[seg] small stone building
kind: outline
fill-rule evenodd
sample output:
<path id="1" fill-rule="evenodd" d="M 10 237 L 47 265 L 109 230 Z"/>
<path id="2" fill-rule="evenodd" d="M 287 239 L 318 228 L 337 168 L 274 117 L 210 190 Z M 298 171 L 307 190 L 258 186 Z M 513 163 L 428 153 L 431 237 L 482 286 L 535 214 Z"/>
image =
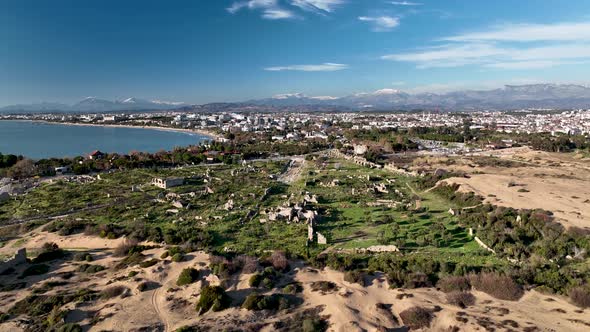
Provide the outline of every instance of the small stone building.
<path id="1" fill-rule="evenodd" d="M 159 178 L 154 178 L 151 183 L 153 185 L 163 189 L 166 189 L 174 187 L 181 186 L 184 184 L 184 178 L 165 178 L 167 179 Z"/>

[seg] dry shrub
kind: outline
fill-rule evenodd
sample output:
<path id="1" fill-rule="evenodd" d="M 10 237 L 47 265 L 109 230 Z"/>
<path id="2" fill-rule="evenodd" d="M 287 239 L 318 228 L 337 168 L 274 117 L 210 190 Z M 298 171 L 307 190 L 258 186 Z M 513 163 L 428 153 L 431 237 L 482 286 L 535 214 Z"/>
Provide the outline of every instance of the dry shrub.
<path id="1" fill-rule="evenodd" d="M 508 276 L 500 275 L 496 273 L 487 272 L 487 273 L 474 274 L 470 276 L 470 282 L 473 287 L 478 290 L 486 293 L 498 299 L 505 300 L 515 301 L 521 298 L 524 293 L 522 288 L 513 279 Z"/>
<path id="2" fill-rule="evenodd" d="M 570 298 L 573 303 L 578 306 L 584 308 L 590 307 L 590 289 L 586 287 L 578 287 L 571 289 L 569 293 Z"/>
<path id="3" fill-rule="evenodd" d="M 121 257 L 128 255 L 129 251 L 133 248 L 138 245 L 138 241 L 131 239 L 126 239 L 116 247 L 114 251 L 114 256 Z"/>
<path id="4" fill-rule="evenodd" d="M 468 291 L 472 288 L 467 277 L 461 276 L 448 276 L 443 278 L 438 281 L 437 286 L 440 290 L 446 293 L 455 292 L 461 292 Z"/>
<path id="5" fill-rule="evenodd" d="M 428 328 L 433 318 L 431 311 L 427 309 L 422 307 L 416 306 L 417 307 L 412 307 L 403 311 L 399 315 L 405 325 L 412 329 Z"/>
<path id="6" fill-rule="evenodd" d="M 432 283 L 429 279 L 427 275 L 421 272 L 417 272 L 409 275 L 404 287 L 410 289 L 421 288 L 425 288 L 432 287 Z"/>
<path id="7" fill-rule="evenodd" d="M 273 267 L 277 270 L 281 271 L 285 271 L 287 270 L 289 265 L 288 260 L 284 251 L 281 251 L 277 250 L 275 251 L 274 251 L 270 258 L 270 261 Z"/>
<path id="8" fill-rule="evenodd" d="M 352 270 L 354 271 L 347 271 L 344 276 L 344 280 L 350 283 L 357 283 L 361 285 L 362 286 L 366 286 L 365 277 L 365 273 L 362 272 L 357 270 Z"/>
<path id="9" fill-rule="evenodd" d="M 235 264 L 241 267 L 243 273 L 253 273 L 257 271 L 258 269 L 258 259 L 255 257 L 244 255 L 240 255 L 234 259 Z"/>
<path id="10" fill-rule="evenodd" d="M 568 228 L 567 232 L 574 237 L 578 237 L 580 238 L 588 236 L 590 236 L 590 229 L 577 227 L 576 226 L 572 226 Z"/>
<path id="11" fill-rule="evenodd" d="M 101 298 L 105 299 L 109 299 L 115 297 L 123 295 L 128 292 L 128 288 L 124 286 L 120 285 L 116 286 L 112 286 L 104 289 L 100 294 Z"/>
<path id="12" fill-rule="evenodd" d="M 226 257 L 214 255 L 210 255 L 210 266 L 213 273 L 221 278 L 227 278 L 238 271 L 238 268 L 234 262 Z"/>
<path id="13" fill-rule="evenodd" d="M 475 296 L 468 292 L 464 292 L 458 291 L 456 292 L 452 292 L 447 294 L 447 300 L 449 304 L 457 306 L 461 308 L 465 308 L 467 307 L 475 304 Z"/>
<path id="14" fill-rule="evenodd" d="M 315 281 L 317 282 L 312 282 L 310 285 L 313 293 L 314 292 L 319 291 L 323 293 L 329 293 L 334 292 L 339 290 L 339 288 L 335 283 L 328 281 Z"/>

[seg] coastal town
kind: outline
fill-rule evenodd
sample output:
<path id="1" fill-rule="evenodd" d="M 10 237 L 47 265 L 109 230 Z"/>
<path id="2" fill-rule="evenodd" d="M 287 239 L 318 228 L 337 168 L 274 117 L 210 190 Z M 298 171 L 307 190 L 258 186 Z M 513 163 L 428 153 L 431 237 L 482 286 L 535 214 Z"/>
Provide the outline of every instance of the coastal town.
<path id="1" fill-rule="evenodd" d="M 358 112 L 335 112 L 331 113 L 315 112 L 302 113 L 296 112 L 276 112 L 270 113 L 242 112 L 197 113 L 173 111 L 140 113 L 68 114 L 20 114 L 16 115 L 0 114 L 0 120 L 26 120 L 81 124 L 120 125 L 200 130 L 210 133 L 214 132 L 223 133 L 239 131 L 256 133 L 271 132 L 273 140 L 296 140 L 310 138 L 328 139 L 327 128 L 348 125 L 352 130 L 365 129 L 410 128 L 425 127 L 432 128 L 461 126 L 468 119 L 471 129 L 477 129 L 511 133 L 544 133 L 574 135 L 590 134 L 590 110 L 579 109 L 573 110 L 538 110 L 530 109 L 513 111 L 447 112 L 418 111 L 412 112 L 376 112 L 372 113 Z"/>

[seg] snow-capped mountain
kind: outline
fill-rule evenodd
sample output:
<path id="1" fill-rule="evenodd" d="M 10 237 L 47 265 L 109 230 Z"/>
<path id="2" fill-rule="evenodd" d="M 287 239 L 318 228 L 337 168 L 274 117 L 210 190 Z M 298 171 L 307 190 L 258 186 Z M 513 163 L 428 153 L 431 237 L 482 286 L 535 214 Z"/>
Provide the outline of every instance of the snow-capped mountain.
<path id="1" fill-rule="evenodd" d="M 9 112 L 25 112 L 27 113 L 38 112 L 89 112 L 133 111 L 147 110 L 168 110 L 182 107 L 187 105 L 181 102 L 172 102 L 157 100 L 146 100 L 133 97 L 121 100 L 113 101 L 92 97 L 88 97 L 72 105 L 61 104 L 57 103 L 43 103 L 23 105 L 16 105 L 0 108 L 0 112 L 8 113 Z"/>
<path id="2" fill-rule="evenodd" d="M 324 96 L 308 96 L 302 93 L 282 94 L 269 98 L 249 101 L 242 103 L 233 103 L 209 104 L 212 109 L 218 110 L 220 105 L 225 105 L 222 109 L 230 108 L 234 111 L 246 109 L 252 111 L 258 108 L 271 109 L 285 107 L 293 109 L 354 109 L 358 110 L 367 109 L 392 110 L 418 109 L 465 110 L 492 109 L 548 108 L 590 108 L 590 87 L 570 84 L 534 84 L 532 85 L 508 85 L 502 88 L 490 90 L 465 90 L 441 94 L 431 93 L 418 93 L 414 94 L 394 89 L 383 89 L 372 92 L 357 93 L 342 97 Z M 0 108 L 0 112 L 11 113 L 54 112 L 62 111 L 83 112 L 140 111 L 180 109 L 185 110 L 207 110 L 206 105 L 197 106 L 176 102 L 130 98 L 114 101 L 89 97 L 73 105 L 68 105 L 53 103 L 42 103 L 26 105 L 17 105 Z"/>
<path id="3" fill-rule="evenodd" d="M 437 109 L 494 109 L 541 108 L 590 108 L 590 88 L 582 85 L 536 84 L 532 85 L 508 85 L 502 88 L 482 91 L 470 90 L 459 91 L 441 94 L 429 93 L 410 94 L 396 89 L 383 89 L 372 92 L 359 93 L 341 97 L 309 97 L 299 93 L 279 95 L 268 99 L 249 101 L 249 103 L 260 105 L 287 106 L 300 105 L 327 105 L 347 107 L 357 109 L 412 109 L 416 108 Z"/>

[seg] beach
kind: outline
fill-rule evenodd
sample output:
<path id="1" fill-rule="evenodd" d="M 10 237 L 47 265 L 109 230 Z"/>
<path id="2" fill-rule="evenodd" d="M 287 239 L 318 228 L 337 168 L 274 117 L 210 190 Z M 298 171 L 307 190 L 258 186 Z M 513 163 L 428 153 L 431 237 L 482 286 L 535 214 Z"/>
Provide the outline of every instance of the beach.
<path id="1" fill-rule="evenodd" d="M 50 124 L 68 125 L 75 126 L 103 127 L 120 128 L 128 128 L 145 129 L 154 130 L 175 132 L 186 133 L 191 133 L 209 137 L 216 141 L 220 141 L 224 139 L 222 136 L 214 132 L 202 129 L 193 129 L 177 128 L 158 126 L 152 126 L 132 125 L 126 124 L 122 125 L 114 124 L 99 124 L 89 123 L 67 122 L 56 122 L 40 120 L 32 120 L 32 122 L 36 122 Z"/>

